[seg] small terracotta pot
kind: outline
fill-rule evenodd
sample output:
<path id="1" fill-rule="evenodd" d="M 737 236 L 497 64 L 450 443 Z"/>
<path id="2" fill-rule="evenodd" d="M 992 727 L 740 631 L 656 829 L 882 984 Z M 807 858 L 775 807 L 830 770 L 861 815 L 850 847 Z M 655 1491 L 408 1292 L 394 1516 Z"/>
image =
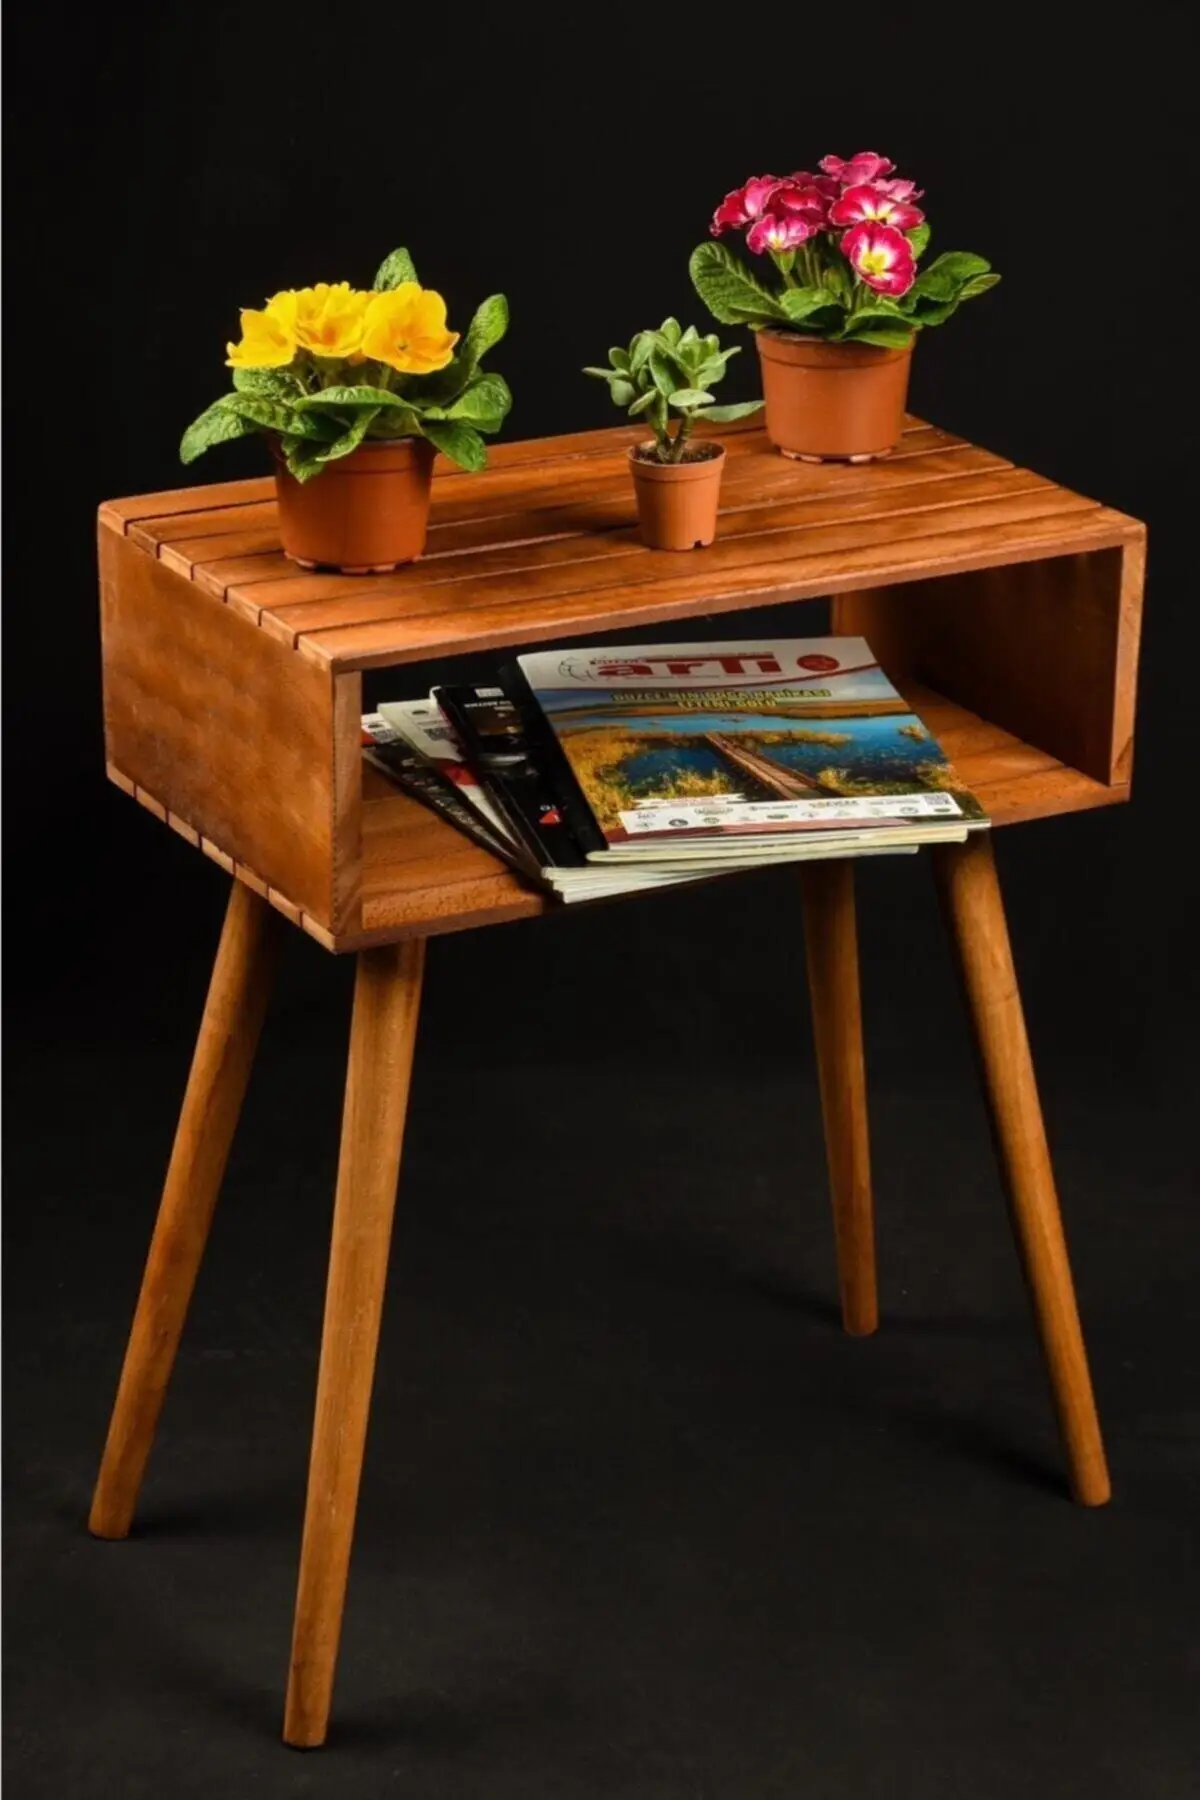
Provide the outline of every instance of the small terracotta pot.
<path id="1" fill-rule="evenodd" d="M 642 540 L 652 548 L 687 550 L 711 544 L 716 534 L 719 495 L 726 455 L 723 445 L 696 445 L 717 452 L 700 460 L 670 464 L 646 460 L 630 449 L 629 461 L 634 481 Z"/>
<path id="2" fill-rule="evenodd" d="M 763 329 L 755 333 L 762 369 L 766 434 L 784 455 L 807 461 L 832 459 L 867 460 L 886 455 L 896 446 L 903 428 L 913 344 L 897 349 L 847 343 L 835 344 L 789 332 Z"/>
<path id="3" fill-rule="evenodd" d="M 298 483 L 288 472 L 277 447 L 273 446 L 280 531 L 284 554 L 304 568 L 328 567 L 349 574 L 383 573 L 419 558 L 425 546 L 435 448 L 426 439 L 416 438 L 364 444 L 344 458 L 332 462 L 308 483 Z"/>

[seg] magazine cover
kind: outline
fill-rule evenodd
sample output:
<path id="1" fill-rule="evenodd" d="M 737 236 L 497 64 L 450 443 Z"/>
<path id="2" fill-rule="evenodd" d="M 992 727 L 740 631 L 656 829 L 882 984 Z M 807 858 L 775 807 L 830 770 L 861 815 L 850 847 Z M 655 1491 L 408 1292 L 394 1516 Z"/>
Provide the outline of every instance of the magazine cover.
<path id="1" fill-rule="evenodd" d="M 872 829 L 925 822 L 971 828 L 987 825 L 987 817 L 919 718 L 891 685 L 862 638 L 824 638 L 549 651 L 519 657 L 520 668 L 556 736 L 610 849 L 651 849 L 673 840 L 783 836 L 845 826 Z"/>
<path id="2" fill-rule="evenodd" d="M 430 699 L 382 703 L 379 714 L 418 754 L 439 765 L 443 773 L 461 792 L 465 800 L 504 836 L 510 835 L 506 826 L 468 763 L 462 746 L 450 722 L 436 701 Z"/>
<path id="3" fill-rule="evenodd" d="M 362 743 L 367 759 L 409 796 L 421 802 L 475 842 L 522 875 L 539 876 L 536 864 L 502 831 L 493 827 L 463 796 L 463 790 L 440 765 L 419 754 L 397 729 L 378 712 L 362 715 Z"/>

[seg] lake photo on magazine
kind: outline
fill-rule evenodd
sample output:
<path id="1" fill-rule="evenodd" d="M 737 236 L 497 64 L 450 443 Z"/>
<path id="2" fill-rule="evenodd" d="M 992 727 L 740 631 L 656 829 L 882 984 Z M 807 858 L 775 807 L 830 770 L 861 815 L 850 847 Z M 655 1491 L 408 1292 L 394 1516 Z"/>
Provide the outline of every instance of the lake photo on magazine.
<path id="1" fill-rule="evenodd" d="M 861 717 L 843 716 L 806 725 L 785 720 L 777 713 L 714 712 L 701 715 L 624 713 L 614 708 L 602 712 L 557 712 L 554 723 L 559 742 L 602 830 L 620 829 L 620 813 L 644 801 L 740 795 L 749 800 L 831 796 L 892 795 L 937 791 L 952 793 L 966 814 L 979 809 L 918 717 L 908 711 Z"/>

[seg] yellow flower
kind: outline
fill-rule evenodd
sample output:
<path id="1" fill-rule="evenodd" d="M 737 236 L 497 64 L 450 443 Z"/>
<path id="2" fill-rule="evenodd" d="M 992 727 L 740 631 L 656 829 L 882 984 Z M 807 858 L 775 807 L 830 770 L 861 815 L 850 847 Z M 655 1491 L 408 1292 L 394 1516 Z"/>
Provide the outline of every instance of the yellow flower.
<path id="1" fill-rule="evenodd" d="M 360 352 L 364 317 L 371 294 L 351 289 L 347 282 L 334 284 L 320 283 L 313 287 L 296 291 L 292 297 L 296 306 L 296 334 L 299 344 L 315 356 L 333 359 L 353 358 Z"/>
<path id="2" fill-rule="evenodd" d="M 227 364 L 236 368 L 265 368 L 285 366 L 293 360 L 298 342 L 296 326 L 296 295 L 290 292 L 281 292 L 268 301 L 264 311 L 243 310 L 240 315 L 242 338 L 239 344 L 227 343 Z"/>
<path id="3" fill-rule="evenodd" d="M 423 289 L 417 282 L 404 282 L 395 288 L 372 296 L 367 308 L 362 338 L 364 356 L 385 363 L 399 372 L 423 374 L 441 369 L 450 362 L 459 334 L 446 330 L 446 303 L 436 291 Z"/>

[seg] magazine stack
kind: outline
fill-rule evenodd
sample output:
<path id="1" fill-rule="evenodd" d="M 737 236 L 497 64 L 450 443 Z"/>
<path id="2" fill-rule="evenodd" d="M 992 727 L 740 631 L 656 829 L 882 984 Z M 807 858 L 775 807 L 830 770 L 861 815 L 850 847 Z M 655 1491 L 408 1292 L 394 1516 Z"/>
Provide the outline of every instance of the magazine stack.
<path id="1" fill-rule="evenodd" d="M 437 687 L 425 700 L 385 703 L 362 721 L 367 756 L 409 794 L 433 808 L 528 880 L 572 902 L 708 878 L 750 866 L 824 858 L 913 852 L 922 845 L 962 840 L 989 821 L 927 729 L 886 677 L 863 638 L 829 638 L 545 650 L 519 657 L 485 684 Z"/>

